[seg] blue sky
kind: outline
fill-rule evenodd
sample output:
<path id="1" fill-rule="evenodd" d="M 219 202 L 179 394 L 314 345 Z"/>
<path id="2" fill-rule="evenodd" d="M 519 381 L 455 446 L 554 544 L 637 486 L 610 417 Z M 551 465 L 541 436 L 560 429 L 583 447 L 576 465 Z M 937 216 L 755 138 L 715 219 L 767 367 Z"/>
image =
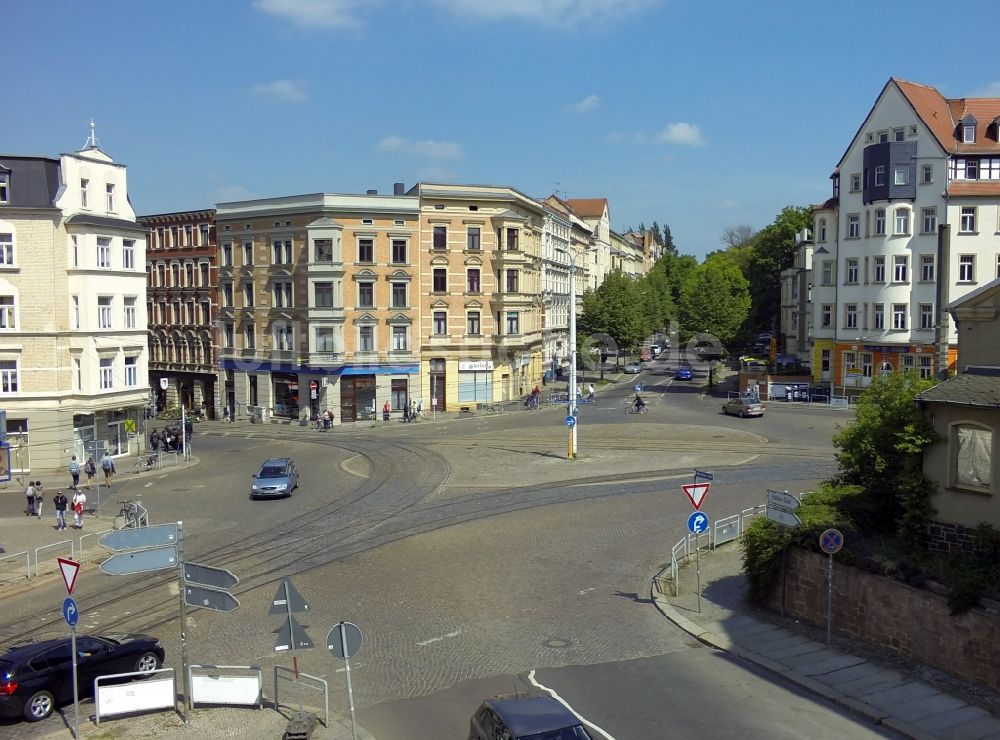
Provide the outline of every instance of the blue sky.
<path id="1" fill-rule="evenodd" d="M 0 121 L 0 153 L 54 155 L 83 146 L 93 117 L 102 148 L 129 168 L 130 198 L 139 215 L 208 207 L 227 200 L 318 192 L 391 192 L 392 182 L 446 181 L 511 185 L 531 196 L 608 197 L 614 229 L 668 223 L 680 250 L 700 257 L 719 246 L 724 228 L 744 224 L 763 228 L 785 205 L 808 205 L 828 198 L 830 173 L 890 75 L 934 86 L 947 96 L 1000 95 L 1000 71 L 989 35 L 977 41 L 976 26 L 948 29 L 940 4 L 914 0 L 901 13 L 878 11 L 869 2 L 801 3 L 665 0 L 177 0 L 169 2 L 0 0 L 5 49 L 4 114 Z M 975 17 L 983 9 L 961 1 L 947 6 L 948 18 Z"/>

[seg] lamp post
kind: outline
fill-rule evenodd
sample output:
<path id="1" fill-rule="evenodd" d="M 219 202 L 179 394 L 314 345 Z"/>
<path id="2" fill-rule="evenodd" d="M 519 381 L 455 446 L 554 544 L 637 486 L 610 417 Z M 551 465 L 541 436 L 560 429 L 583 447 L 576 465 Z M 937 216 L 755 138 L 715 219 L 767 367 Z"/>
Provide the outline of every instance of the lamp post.
<path id="1" fill-rule="evenodd" d="M 576 262 L 577 252 L 571 252 L 571 260 L 569 273 L 570 281 L 569 329 L 570 357 L 570 374 L 567 411 L 569 415 L 577 419 L 577 381 L 576 377 L 577 355 L 576 320 L 576 291 L 575 284 Z M 568 459 L 575 459 L 577 451 L 577 424 L 574 423 L 569 432 L 570 436 L 568 451 Z"/>

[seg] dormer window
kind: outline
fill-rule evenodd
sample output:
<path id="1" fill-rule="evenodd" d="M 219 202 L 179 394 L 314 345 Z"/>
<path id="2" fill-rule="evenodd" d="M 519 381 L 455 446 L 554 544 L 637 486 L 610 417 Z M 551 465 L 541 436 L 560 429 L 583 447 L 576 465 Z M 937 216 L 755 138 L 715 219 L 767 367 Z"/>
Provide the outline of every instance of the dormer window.
<path id="1" fill-rule="evenodd" d="M 8 204 L 10 199 L 9 196 L 9 175 L 5 173 L 0 173 L 0 204 Z"/>
<path id="2" fill-rule="evenodd" d="M 972 115 L 967 115 L 960 121 L 961 133 L 961 139 L 962 143 L 972 144 L 976 142 L 976 120 Z"/>

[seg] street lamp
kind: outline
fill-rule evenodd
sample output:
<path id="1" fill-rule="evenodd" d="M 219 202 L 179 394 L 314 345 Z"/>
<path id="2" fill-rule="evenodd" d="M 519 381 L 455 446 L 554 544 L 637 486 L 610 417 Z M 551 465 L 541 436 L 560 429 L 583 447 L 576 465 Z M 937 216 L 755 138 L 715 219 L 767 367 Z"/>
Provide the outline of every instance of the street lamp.
<path id="1" fill-rule="evenodd" d="M 585 249 L 571 252 L 570 277 L 569 335 L 570 351 L 570 375 L 567 411 L 576 421 L 570 429 L 568 452 L 567 459 L 574 459 L 578 451 L 577 442 L 578 415 L 577 396 L 577 347 L 576 324 L 576 283 L 575 278 L 577 257 L 582 253 L 595 251 L 596 245 Z"/>

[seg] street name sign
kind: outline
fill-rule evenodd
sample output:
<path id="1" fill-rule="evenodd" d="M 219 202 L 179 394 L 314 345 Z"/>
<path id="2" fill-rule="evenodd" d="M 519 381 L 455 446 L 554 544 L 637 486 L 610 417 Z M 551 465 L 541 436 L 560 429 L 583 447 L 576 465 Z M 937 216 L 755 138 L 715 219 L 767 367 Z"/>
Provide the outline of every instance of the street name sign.
<path id="1" fill-rule="evenodd" d="M 197 563 L 186 562 L 182 565 L 185 583 L 205 586 L 215 589 L 225 590 L 230 589 L 239 584 L 239 578 L 228 570 Z"/>
<path id="2" fill-rule="evenodd" d="M 713 474 L 703 471 L 695 470 L 694 475 L 695 481 L 696 483 L 699 479 L 703 480 L 712 481 L 714 478 Z"/>
<path id="3" fill-rule="evenodd" d="M 334 626 L 327 635 L 327 648 L 333 656 L 343 659 L 350 658 L 357 654 L 363 644 L 363 634 L 355 624 L 348 622 L 341 622 Z"/>
<path id="4" fill-rule="evenodd" d="M 682 484 L 681 488 L 687 496 L 695 510 L 699 510 L 711 486 L 711 482 L 702 482 L 704 483 Z"/>
<path id="5" fill-rule="evenodd" d="M 790 512 L 796 510 L 800 507 L 800 501 L 794 496 L 787 493 L 768 489 L 767 492 L 767 504 L 781 508 Z"/>
<path id="6" fill-rule="evenodd" d="M 792 512 L 785 509 L 776 507 L 769 504 L 766 507 L 766 518 L 785 527 L 794 528 L 801 524 L 801 520 Z"/>
<path id="7" fill-rule="evenodd" d="M 67 590 L 67 594 L 71 596 L 74 588 L 76 579 L 80 569 L 80 563 L 72 560 L 59 557 L 57 560 L 63 580 Z"/>
<path id="8" fill-rule="evenodd" d="M 276 651 L 284 651 L 292 649 L 308 649 L 314 647 L 313 641 L 294 617 L 290 617 L 288 622 L 284 624 L 277 631 L 278 635 L 274 649 Z M 292 645 L 291 634 L 294 630 L 295 639 L 294 646 Z"/>
<path id="9" fill-rule="evenodd" d="M 176 522 L 158 525 L 136 528 L 130 528 L 115 530 L 101 536 L 98 541 L 101 546 L 116 552 L 121 552 L 134 549 L 144 549 L 176 544 L 178 531 Z"/>
<path id="10" fill-rule="evenodd" d="M 104 573 L 112 575 L 124 575 L 173 568 L 178 565 L 178 552 L 176 544 L 166 546 L 147 549 L 116 553 L 100 564 L 99 568 Z"/>
<path id="11" fill-rule="evenodd" d="M 240 606 L 239 600 L 227 591 L 222 589 L 216 589 L 201 585 L 185 583 L 184 587 L 185 593 L 185 603 L 190 606 L 205 608 L 223 612 L 232 612 Z"/>

